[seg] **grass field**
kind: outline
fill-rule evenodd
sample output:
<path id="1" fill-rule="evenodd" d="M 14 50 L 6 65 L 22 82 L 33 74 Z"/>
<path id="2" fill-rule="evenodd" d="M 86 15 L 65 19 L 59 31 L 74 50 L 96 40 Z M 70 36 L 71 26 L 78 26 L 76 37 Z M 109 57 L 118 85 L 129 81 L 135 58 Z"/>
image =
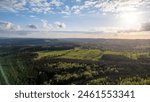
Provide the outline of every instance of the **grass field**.
<path id="1" fill-rule="evenodd" d="M 41 51 L 37 52 L 39 56 L 38 55 L 38 59 L 44 57 L 49 56 L 47 57 L 63 58 L 74 59 L 89 60 L 99 61 L 103 55 L 107 54 L 108 55 L 120 55 L 126 57 L 130 59 L 137 60 L 139 58 L 141 57 L 139 56 L 144 56 L 149 57 L 149 55 L 150 57 L 149 52 L 121 52 L 117 51 L 119 52 L 115 51 L 103 51 L 95 49 L 86 49 L 76 48 L 74 49 L 69 50 L 55 51 Z"/>
<path id="2" fill-rule="evenodd" d="M 77 48 L 69 50 L 55 51 L 50 51 L 52 52 L 48 51 L 43 51 L 37 52 L 39 56 L 37 57 L 40 58 L 48 56 L 51 57 L 63 58 L 74 59 L 89 60 L 99 60 L 102 53 L 100 50 L 92 50 L 84 49 Z"/>

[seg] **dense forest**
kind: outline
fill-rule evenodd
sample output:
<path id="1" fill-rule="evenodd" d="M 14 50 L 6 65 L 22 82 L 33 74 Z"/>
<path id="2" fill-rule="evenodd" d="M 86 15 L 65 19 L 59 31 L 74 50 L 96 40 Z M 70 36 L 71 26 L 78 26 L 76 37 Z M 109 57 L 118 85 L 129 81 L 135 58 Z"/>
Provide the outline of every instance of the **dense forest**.
<path id="1" fill-rule="evenodd" d="M 145 85 L 150 84 L 150 40 L 134 40 L 120 39 L 122 40 L 116 39 L 12 39 L 4 38 L 0 40 L 0 84 L 10 84 L 15 85 L 13 84 L 32 85 L 73 85 L 71 84 L 80 85 Z"/>

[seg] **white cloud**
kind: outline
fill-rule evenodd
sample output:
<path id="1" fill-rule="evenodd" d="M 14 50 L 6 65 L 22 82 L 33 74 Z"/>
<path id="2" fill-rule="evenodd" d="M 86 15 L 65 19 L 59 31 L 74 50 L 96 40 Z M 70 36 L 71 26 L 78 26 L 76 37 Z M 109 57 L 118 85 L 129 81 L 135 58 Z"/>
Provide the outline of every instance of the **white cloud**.
<path id="1" fill-rule="evenodd" d="M 66 28 L 66 27 L 65 23 L 59 22 L 60 21 L 55 22 L 52 24 L 51 24 L 46 20 L 41 20 L 42 24 L 42 26 L 41 30 L 48 31 L 57 30 Z"/>
<path id="2" fill-rule="evenodd" d="M 61 11 L 62 14 L 70 15 L 71 13 L 70 7 L 66 5 L 64 9 L 64 10 Z"/>
<path id="3" fill-rule="evenodd" d="M 8 11 L 16 12 L 13 8 L 13 1 L 11 0 L 0 0 L 0 10 L 3 11 L 7 10 Z"/>
<path id="4" fill-rule="evenodd" d="M 44 19 L 41 20 L 42 24 L 40 25 L 30 24 L 22 27 L 22 29 L 20 26 L 7 21 L 0 21 L 0 31 L 12 31 L 10 32 L 15 31 L 31 31 L 29 30 L 34 31 L 55 31 L 61 29 L 65 29 L 66 28 L 66 24 L 62 22 L 57 21 L 53 23 L 50 24 L 47 20 L 42 20 Z"/>
<path id="5" fill-rule="evenodd" d="M 10 22 L 8 22 L 0 21 L 0 30 L 5 31 L 17 31 L 21 30 L 21 27 L 18 25 L 13 24 Z"/>
<path id="6" fill-rule="evenodd" d="M 52 0 L 50 3 L 50 5 L 59 6 L 63 5 L 63 2 L 61 2 L 58 0 Z"/>
<path id="7" fill-rule="evenodd" d="M 74 5 L 71 9 L 72 13 L 76 14 L 80 14 L 80 10 L 81 12 L 82 7 L 77 5 Z"/>
<path id="8" fill-rule="evenodd" d="M 91 7 L 97 3 L 96 1 L 85 1 L 84 6 L 86 8 Z"/>
<path id="9" fill-rule="evenodd" d="M 95 7 L 105 12 L 121 12 L 134 11 L 135 10 L 141 6 L 144 6 L 142 7 L 146 6 L 145 2 L 146 4 L 147 0 L 110 0 L 112 1 L 107 0 L 103 0 L 101 1 L 97 1 L 95 5 Z"/>
<path id="10" fill-rule="evenodd" d="M 80 14 L 81 10 L 79 9 L 77 9 L 72 13 L 76 14 Z"/>
<path id="11" fill-rule="evenodd" d="M 133 11 L 141 7 L 146 8 L 148 9 L 150 6 L 150 1 L 148 0 L 83 0 L 81 4 L 81 0 L 75 0 L 76 2 L 77 3 L 68 4 L 66 1 L 66 0 L 31 0 L 0 0 L 0 10 L 18 11 L 27 10 L 25 11 L 40 13 L 61 13 L 69 15 L 67 14 L 73 13 L 77 14 L 81 13 L 81 11 L 87 10 L 90 12 L 91 9 L 96 11 L 111 12 L 122 12 Z"/>
<path id="12" fill-rule="evenodd" d="M 32 15 L 29 16 L 32 18 L 36 18 L 36 16 Z"/>
<path id="13" fill-rule="evenodd" d="M 81 0 L 76 0 L 76 2 L 81 2 Z"/>
<path id="14" fill-rule="evenodd" d="M 43 23 L 42 27 L 44 27 L 41 29 L 48 31 L 52 30 L 52 25 L 47 22 L 49 21 L 45 20 L 41 20 L 42 24 Z"/>
<path id="15" fill-rule="evenodd" d="M 66 25 L 63 23 L 60 22 L 56 22 L 54 23 L 56 28 L 66 28 Z"/>
<path id="16" fill-rule="evenodd" d="M 14 0 L 13 4 L 13 8 L 20 9 L 18 10 L 22 9 L 23 10 L 28 8 L 25 8 L 25 6 L 27 2 L 26 0 L 22 0 L 19 2 L 15 0 Z"/>
<path id="17" fill-rule="evenodd" d="M 51 11 L 52 13 L 51 8 L 47 7 L 43 8 L 44 7 L 34 7 L 30 10 L 32 10 L 32 12 L 41 13 L 48 14 L 46 13 L 51 13 Z"/>

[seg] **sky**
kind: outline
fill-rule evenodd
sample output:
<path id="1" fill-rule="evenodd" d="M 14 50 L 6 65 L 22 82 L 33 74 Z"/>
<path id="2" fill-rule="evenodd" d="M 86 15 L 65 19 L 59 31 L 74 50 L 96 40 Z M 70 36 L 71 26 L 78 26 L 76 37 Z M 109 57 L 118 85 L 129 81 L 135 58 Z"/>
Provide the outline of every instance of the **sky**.
<path id="1" fill-rule="evenodd" d="M 21 38 L 101 38 L 134 39 L 150 39 L 150 0 L 0 0 L 0 37 Z"/>

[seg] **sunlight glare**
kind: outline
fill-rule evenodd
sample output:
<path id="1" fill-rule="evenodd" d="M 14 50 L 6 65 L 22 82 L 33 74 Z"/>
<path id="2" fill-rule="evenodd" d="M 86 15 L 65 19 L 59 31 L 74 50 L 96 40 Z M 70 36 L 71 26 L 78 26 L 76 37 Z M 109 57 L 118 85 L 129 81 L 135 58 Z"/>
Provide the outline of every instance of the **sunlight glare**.
<path id="1" fill-rule="evenodd" d="M 127 27 L 132 28 L 136 28 L 137 27 L 139 23 L 137 22 L 139 22 L 139 18 L 140 18 L 138 14 L 134 13 L 125 13 L 121 14 L 121 19 L 123 23 L 124 26 Z"/>

